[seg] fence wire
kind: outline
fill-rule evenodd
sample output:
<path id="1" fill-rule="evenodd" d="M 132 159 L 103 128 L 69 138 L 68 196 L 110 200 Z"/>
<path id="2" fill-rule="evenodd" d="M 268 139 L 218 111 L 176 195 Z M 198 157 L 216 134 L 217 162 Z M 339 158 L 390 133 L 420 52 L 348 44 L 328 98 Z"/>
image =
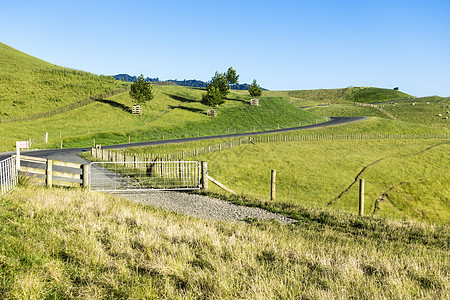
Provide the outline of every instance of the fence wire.
<path id="1" fill-rule="evenodd" d="M 108 191 L 123 191 L 146 190 L 193 190 L 200 189 L 201 167 L 199 162 L 195 161 L 164 161 L 142 162 L 132 161 L 134 162 L 95 162 L 90 164 L 90 173 L 89 178 L 91 190 Z"/>
<path id="2" fill-rule="evenodd" d="M 18 171 L 16 165 L 16 156 L 12 156 L 12 157 L 0 161 L 0 195 L 5 195 L 7 194 L 16 188 L 18 181 Z"/>

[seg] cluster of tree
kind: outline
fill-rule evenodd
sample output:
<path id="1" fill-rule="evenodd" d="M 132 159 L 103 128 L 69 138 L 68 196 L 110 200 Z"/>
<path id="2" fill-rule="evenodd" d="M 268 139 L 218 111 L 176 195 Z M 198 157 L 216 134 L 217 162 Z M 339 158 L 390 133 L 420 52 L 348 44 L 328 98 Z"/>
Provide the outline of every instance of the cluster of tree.
<path id="1" fill-rule="evenodd" d="M 211 107 L 215 107 L 224 103 L 225 102 L 225 98 L 229 92 L 230 86 L 238 84 L 239 75 L 237 75 L 236 71 L 231 66 L 226 73 L 219 73 L 218 70 L 208 83 L 206 88 L 207 90 L 206 94 L 203 93 L 201 103 Z M 261 88 L 257 85 L 256 80 L 253 80 L 253 84 L 249 86 L 249 92 L 252 97 L 256 97 L 260 96 L 262 92 Z"/>
<path id="2" fill-rule="evenodd" d="M 202 95 L 201 103 L 207 106 L 216 107 L 224 103 L 226 97 L 230 90 L 230 86 L 238 83 L 239 76 L 231 66 L 226 73 L 220 73 L 217 71 L 206 86 L 206 93 Z M 136 104 L 141 105 L 148 101 L 152 100 L 154 97 L 152 82 L 146 78 L 141 74 L 134 82 L 131 86 L 130 96 Z M 262 91 L 254 79 L 253 82 L 249 87 L 249 92 L 252 97 L 257 97 L 261 95 Z"/>
<path id="3" fill-rule="evenodd" d="M 127 74 L 117 74 L 119 75 L 114 75 L 112 76 L 114 79 L 129 82 L 136 82 L 138 79 L 139 78 L 135 76 L 131 76 Z M 147 82 L 160 82 L 160 80 L 158 77 L 154 78 L 150 78 L 148 77 L 143 79 Z"/>
<path id="4" fill-rule="evenodd" d="M 175 80 L 170 79 L 166 81 L 161 81 L 158 77 L 152 78 L 147 77 L 143 80 L 151 82 L 154 84 L 170 84 L 172 83 L 180 86 L 193 87 L 202 88 L 206 88 L 208 84 L 207 82 L 193 79 L 189 80 L 183 79 L 185 80 L 179 80 L 175 79 Z M 118 75 L 111 76 L 117 80 L 131 82 L 135 82 L 138 77 L 136 76 L 131 76 L 127 74 L 118 74 Z M 238 83 L 230 85 L 230 89 L 235 90 L 249 90 L 250 84 L 245 83 L 241 84 Z M 265 90 L 264 88 L 261 89 Z"/>

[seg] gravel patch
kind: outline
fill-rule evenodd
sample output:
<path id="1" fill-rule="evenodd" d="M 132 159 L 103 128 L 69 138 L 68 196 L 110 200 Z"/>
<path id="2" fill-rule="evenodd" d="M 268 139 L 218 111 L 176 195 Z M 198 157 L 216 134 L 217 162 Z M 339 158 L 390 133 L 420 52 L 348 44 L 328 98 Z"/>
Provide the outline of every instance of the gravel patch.
<path id="1" fill-rule="evenodd" d="M 271 220 L 272 219 L 284 224 L 292 224 L 298 221 L 260 208 L 242 206 L 236 205 L 226 201 L 201 195 L 189 194 L 180 192 L 168 191 L 157 191 L 159 192 L 133 193 L 120 193 L 118 195 L 131 201 L 164 209 L 186 215 L 199 218 L 223 221 L 242 221 L 246 219 Z"/>

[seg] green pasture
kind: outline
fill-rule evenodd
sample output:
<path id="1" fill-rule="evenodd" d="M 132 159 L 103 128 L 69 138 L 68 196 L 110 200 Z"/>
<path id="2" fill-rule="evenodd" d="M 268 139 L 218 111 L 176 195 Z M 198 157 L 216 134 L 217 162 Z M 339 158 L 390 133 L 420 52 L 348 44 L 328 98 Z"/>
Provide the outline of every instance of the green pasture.
<path id="1" fill-rule="evenodd" d="M 351 134 L 358 134 L 362 133 L 371 134 L 414 134 L 418 135 L 429 134 L 445 134 L 450 132 L 447 130 L 433 127 L 431 128 L 423 125 L 392 121 L 392 120 L 380 118 L 368 118 L 358 122 L 335 126 L 302 130 L 296 130 L 282 133 L 263 135 L 264 136 L 271 136 L 275 135 L 282 136 L 313 135 Z M 224 138 L 222 139 L 218 139 L 193 142 L 178 144 L 180 143 L 141 147 L 134 147 L 116 150 L 129 153 L 138 153 L 161 154 L 174 153 L 179 151 L 195 149 L 206 146 L 229 142 L 238 138 Z"/>
<path id="2" fill-rule="evenodd" d="M 446 98 L 435 96 L 425 98 L 401 102 L 397 102 L 393 104 L 388 104 L 390 103 L 383 104 L 383 109 L 397 117 L 399 121 L 415 123 L 435 127 L 450 129 L 450 98 Z"/>
<path id="3" fill-rule="evenodd" d="M 355 102 L 371 103 L 414 98 L 413 96 L 402 92 L 389 89 L 370 87 L 347 87 L 349 88 L 331 89 L 301 90 L 283 91 L 264 91 L 262 96 L 270 96 L 283 97 L 287 99 L 298 107 L 305 106 L 312 106 L 322 104 L 328 104 L 332 103 L 343 104 L 351 104 Z"/>
<path id="4" fill-rule="evenodd" d="M 5 116 L 20 116 L 48 111 L 77 101 L 128 85 L 128 83 L 117 81 L 114 78 L 106 76 L 99 76 L 86 72 L 60 67 L 46 62 L 23 53 L 4 44 L 0 43 L 0 117 Z"/>
<path id="5" fill-rule="evenodd" d="M 311 207 L 357 213 L 358 209 L 358 184 L 352 185 L 350 189 L 338 198 L 354 181 L 359 172 L 366 168 L 359 178 L 366 179 L 366 198 L 365 209 L 366 213 L 401 219 L 417 219 L 432 222 L 448 223 L 450 219 L 449 193 L 450 189 L 450 174 L 447 169 L 450 158 L 450 143 L 446 140 L 376 140 L 374 141 L 339 141 L 299 142 L 247 145 L 202 156 L 196 159 L 207 161 L 213 177 L 241 195 L 266 201 L 266 205 L 276 207 L 282 205 L 290 207 L 295 214 L 295 207 Z M 268 201 L 270 196 L 270 169 L 277 169 L 277 197 L 275 202 Z M 220 191 L 214 188 L 215 193 Z"/>

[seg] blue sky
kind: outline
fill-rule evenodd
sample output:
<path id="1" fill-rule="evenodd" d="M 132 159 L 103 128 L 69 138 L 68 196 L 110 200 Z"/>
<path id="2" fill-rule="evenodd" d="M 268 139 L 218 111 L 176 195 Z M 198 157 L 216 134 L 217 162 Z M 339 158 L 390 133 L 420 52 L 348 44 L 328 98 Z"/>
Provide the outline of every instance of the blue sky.
<path id="1" fill-rule="evenodd" d="M 334 88 L 353 86 L 399 87 L 403 91 L 418 96 L 433 95 L 450 96 L 450 0 L 368 1 L 333 0 L 319 1 L 263 1 L 234 1 L 140 1 L 136 0 L 118 1 L 82 1 L 12 1 L 0 0 L 0 41 L 19 50 L 57 65 L 108 75 L 123 73 L 168 79 L 192 79 L 209 80 L 216 70 L 225 71 L 232 65 L 240 75 L 240 82 L 250 82 L 255 78 L 261 86 L 274 90 Z"/>

